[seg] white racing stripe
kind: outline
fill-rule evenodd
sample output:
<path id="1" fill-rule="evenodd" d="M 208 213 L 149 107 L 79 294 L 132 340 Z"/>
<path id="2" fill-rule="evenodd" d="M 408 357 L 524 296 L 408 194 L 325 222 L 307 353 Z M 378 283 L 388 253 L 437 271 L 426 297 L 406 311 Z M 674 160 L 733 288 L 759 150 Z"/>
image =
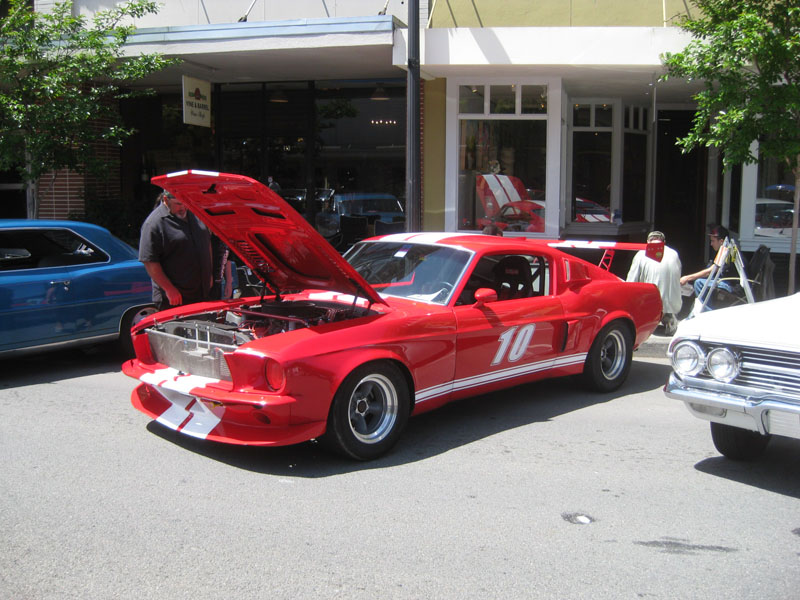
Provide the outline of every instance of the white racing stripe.
<path id="1" fill-rule="evenodd" d="M 164 368 L 151 373 L 146 373 L 141 376 L 140 380 L 155 387 L 162 396 L 172 405 L 155 420 L 160 423 L 170 428 L 191 436 L 203 439 L 219 424 L 221 418 L 211 412 L 204 403 L 191 394 L 192 390 L 205 387 L 208 383 L 220 381 L 216 379 L 192 375 L 182 375 L 174 368 Z"/>
<path id="2" fill-rule="evenodd" d="M 515 378 L 553 368 L 557 368 L 584 363 L 588 353 L 580 353 L 518 366 L 461 379 L 420 390 L 416 394 L 415 403 L 420 403 L 446 394 L 452 391 L 460 391 L 478 387 L 488 384 Z"/>
<path id="3" fill-rule="evenodd" d="M 454 237 L 461 237 L 465 235 L 469 235 L 469 233 L 459 232 L 432 232 L 426 233 L 413 232 L 409 233 L 399 233 L 382 236 L 381 242 L 403 242 L 429 244 L 436 244 Z"/>
<path id="4" fill-rule="evenodd" d="M 332 291 L 326 291 L 322 292 L 317 292 L 309 293 L 307 297 L 311 300 L 330 301 L 335 301 L 343 303 L 352 304 L 355 299 L 358 306 L 367 306 L 368 303 L 366 299 L 360 297 L 356 300 L 353 295 Z"/>
<path id="5" fill-rule="evenodd" d="M 508 176 L 501 175 L 485 174 L 483 176 L 498 205 L 498 209 L 503 207 L 507 203 L 521 200 L 519 193 L 513 185 Z"/>
<path id="6" fill-rule="evenodd" d="M 157 370 L 152 373 L 145 373 L 140 378 L 141 381 L 153 385 L 185 393 L 189 393 L 193 388 L 202 388 L 211 383 L 217 383 L 221 380 L 200 376 L 183 374 L 174 368 L 166 367 L 167 368 Z"/>

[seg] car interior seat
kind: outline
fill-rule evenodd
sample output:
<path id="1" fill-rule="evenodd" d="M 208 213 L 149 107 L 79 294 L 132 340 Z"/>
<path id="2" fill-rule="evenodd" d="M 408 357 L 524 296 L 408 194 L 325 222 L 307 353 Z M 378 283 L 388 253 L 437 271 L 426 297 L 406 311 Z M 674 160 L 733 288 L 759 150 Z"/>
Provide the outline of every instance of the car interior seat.
<path id="1" fill-rule="evenodd" d="M 494 288 L 497 292 L 499 300 L 503 300 L 520 298 L 524 298 L 532 296 L 532 284 L 531 267 L 528 261 L 525 257 L 517 255 L 503 257 L 493 269 L 494 277 Z"/>

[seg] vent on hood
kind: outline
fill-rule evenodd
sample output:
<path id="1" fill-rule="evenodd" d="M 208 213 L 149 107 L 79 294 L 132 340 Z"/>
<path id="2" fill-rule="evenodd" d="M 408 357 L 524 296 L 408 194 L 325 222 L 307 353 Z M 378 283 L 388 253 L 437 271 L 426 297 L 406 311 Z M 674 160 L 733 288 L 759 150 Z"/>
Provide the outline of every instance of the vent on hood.
<path id="1" fill-rule="evenodd" d="M 264 209 L 255 207 L 251 207 L 251 210 L 256 214 L 260 216 L 278 219 L 285 219 L 284 215 L 278 212 L 271 211 Z"/>
<path id="2" fill-rule="evenodd" d="M 215 217 L 224 216 L 235 215 L 235 211 L 231 209 L 220 209 L 208 208 L 204 211 L 209 215 Z"/>

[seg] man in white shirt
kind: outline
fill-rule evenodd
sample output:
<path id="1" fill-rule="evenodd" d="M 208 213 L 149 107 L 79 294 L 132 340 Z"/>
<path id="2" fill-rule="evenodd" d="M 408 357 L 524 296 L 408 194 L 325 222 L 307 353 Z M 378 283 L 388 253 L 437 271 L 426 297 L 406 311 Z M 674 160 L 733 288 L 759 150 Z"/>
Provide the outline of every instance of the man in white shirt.
<path id="1" fill-rule="evenodd" d="M 677 319 L 675 315 L 680 312 L 682 301 L 680 281 L 681 273 L 681 264 L 677 251 L 665 245 L 663 259 L 659 262 L 647 257 L 645 251 L 638 251 L 634 258 L 627 276 L 627 281 L 634 281 L 652 283 L 658 287 L 662 300 L 663 310 L 662 323 L 666 335 L 673 335 L 677 327 Z M 647 241 L 665 241 L 665 235 L 659 231 L 653 231 L 648 234 Z"/>

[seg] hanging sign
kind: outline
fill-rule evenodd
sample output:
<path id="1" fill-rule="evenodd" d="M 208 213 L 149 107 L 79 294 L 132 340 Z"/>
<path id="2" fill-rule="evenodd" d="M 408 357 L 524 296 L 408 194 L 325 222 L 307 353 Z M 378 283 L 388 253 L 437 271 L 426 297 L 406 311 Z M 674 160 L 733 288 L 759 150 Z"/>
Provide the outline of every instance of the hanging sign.
<path id="1" fill-rule="evenodd" d="M 183 111 L 183 122 L 187 124 L 202 126 L 207 127 L 211 127 L 211 86 L 210 82 L 186 76 L 182 76 L 182 83 Z"/>

